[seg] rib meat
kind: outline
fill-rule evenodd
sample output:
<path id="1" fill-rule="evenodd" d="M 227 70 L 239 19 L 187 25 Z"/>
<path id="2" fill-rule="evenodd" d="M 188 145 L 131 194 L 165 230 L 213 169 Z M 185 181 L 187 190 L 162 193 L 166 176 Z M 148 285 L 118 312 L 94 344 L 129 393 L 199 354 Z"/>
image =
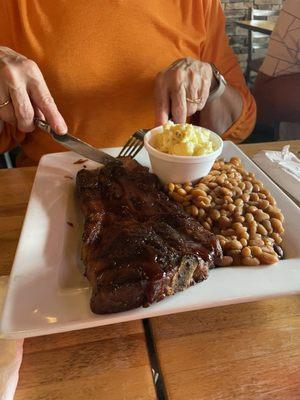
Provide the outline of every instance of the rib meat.
<path id="1" fill-rule="evenodd" d="M 103 168 L 91 171 L 83 169 L 77 174 L 77 187 L 82 210 L 85 216 L 82 250 L 82 259 L 86 268 L 86 275 L 92 285 L 93 290 L 91 304 L 92 311 L 100 314 L 124 311 L 141 306 L 147 306 L 207 278 L 209 268 L 214 265 L 214 261 L 222 255 L 220 244 L 214 235 L 205 229 L 162 191 L 157 177 L 135 161 L 127 158 L 109 164 Z"/>

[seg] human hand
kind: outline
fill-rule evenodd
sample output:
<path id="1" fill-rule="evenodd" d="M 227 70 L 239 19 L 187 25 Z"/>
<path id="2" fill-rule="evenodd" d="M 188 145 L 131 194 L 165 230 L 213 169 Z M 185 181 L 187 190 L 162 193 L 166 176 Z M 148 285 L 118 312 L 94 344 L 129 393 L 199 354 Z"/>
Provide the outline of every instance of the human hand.
<path id="1" fill-rule="evenodd" d="M 65 122 L 58 110 L 39 68 L 35 62 L 12 50 L 6 47 L 0 47 L 0 120 L 16 126 L 23 132 L 29 132 L 34 130 L 33 120 L 35 116 L 46 120 L 57 133 L 62 134 L 67 133 L 67 127 Z"/>
<path id="2" fill-rule="evenodd" d="M 215 82 L 211 65 L 207 63 L 187 57 L 176 61 L 167 68 L 161 71 L 157 76 L 155 86 L 156 110 L 156 124 L 161 125 L 167 122 L 171 113 L 174 123 L 185 123 L 188 117 L 203 109 L 208 99 L 211 87 Z"/>

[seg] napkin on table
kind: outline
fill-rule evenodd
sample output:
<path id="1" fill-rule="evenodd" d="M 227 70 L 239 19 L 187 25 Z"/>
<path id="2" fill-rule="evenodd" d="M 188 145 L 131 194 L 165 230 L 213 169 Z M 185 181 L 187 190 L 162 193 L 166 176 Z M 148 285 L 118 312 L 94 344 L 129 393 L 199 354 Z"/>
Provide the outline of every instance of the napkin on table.
<path id="1" fill-rule="evenodd" d="M 277 151 L 263 150 L 257 153 L 252 157 L 256 164 L 274 180 L 274 181 L 299 202 L 300 202 L 300 159 L 293 154 L 293 153 L 289 151 L 290 146 L 286 144 L 281 151 Z"/>
<path id="2" fill-rule="evenodd" d="M 8 339 L 4 339 L 0 332 L 0 400 L 13 400 L 15 392 L 17 385 L 19 374 L 19 369 L 21 364 L 23 352 L 23 339 L 15 340 Z M 0 276 L 0 318 L 1 316 L 1 312 L 6 292 L 8 280 L 8 276 Z"/>

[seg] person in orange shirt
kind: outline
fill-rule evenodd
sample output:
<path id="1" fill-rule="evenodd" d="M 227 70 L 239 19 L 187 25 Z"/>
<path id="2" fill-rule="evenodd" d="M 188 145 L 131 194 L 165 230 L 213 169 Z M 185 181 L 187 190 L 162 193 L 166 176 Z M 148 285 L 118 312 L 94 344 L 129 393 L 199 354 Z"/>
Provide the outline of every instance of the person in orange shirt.
<path id="1" fill-rule="evenodd" d="M 67 131 L 97 147 L 121 146 L 135 130 L 165 123 L 171 115 L 176 123 L 183 122 L 190 116 L 193 122 L 217 132 L 224 138 L 239 142 L 250 134 L 255 122 L 256 112 L 255 102 L 248 90 L 236 58 L 229 46 L 225 31 L 225 20 L 219 0 L 151 0 L 90 0 L 84 4 L 79 0 L 65 1 L 39 0 L 0 1 L 0 153 L 20 144 L 23 150 L 17 165 L 37 164 L 42 154 L 65 150 L 45 133 L 34 127 L 33 121 L 34 115 L 45 118 L 58 133 L 63 134 Z"/>

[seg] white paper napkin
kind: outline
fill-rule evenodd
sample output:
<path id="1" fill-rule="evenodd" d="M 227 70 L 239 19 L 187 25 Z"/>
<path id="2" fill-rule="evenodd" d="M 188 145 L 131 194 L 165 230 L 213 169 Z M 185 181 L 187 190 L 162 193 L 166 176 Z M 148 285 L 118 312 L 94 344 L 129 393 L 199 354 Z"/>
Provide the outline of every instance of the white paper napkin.
<path id="1" fill-rule="evenodd" d="M 293 154 L 293 153 L 289 151 L 290 146 L 286 144 L 281 151 L 277 151 L 263 150 L 254 155 L 253 159 L 263 171 L 267 173 L 274 181 L 299 202 L 300 202 L 300 159 Z"/>
<path id="2" fill-rule="evenodd" d="M 19 376 L 19 369 L 21 364 L 23 352 L 23 339 L 15 340 L 4 339 L 0 332 L 0 400 L 13 400 Z M 8 280 L 8 276 L 0 276 L 0 318 L 4 299 L 7 287 Z"/>

